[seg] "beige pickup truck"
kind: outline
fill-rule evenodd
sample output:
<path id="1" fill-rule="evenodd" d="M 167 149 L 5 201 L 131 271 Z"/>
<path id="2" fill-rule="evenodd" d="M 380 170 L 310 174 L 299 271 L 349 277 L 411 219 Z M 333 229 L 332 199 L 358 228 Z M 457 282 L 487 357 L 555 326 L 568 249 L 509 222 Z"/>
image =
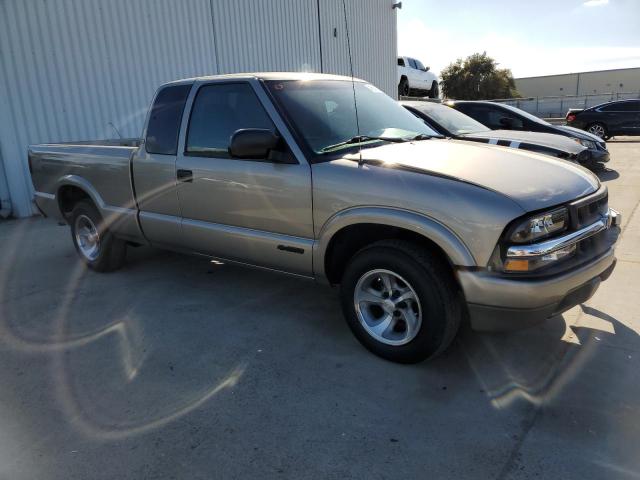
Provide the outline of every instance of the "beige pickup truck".
<path id="1" fill-rule="evenodd" d="M 613 270 L 620 216 L 608 206 L 607 190 L 592 173 L 574 164 L 528 152 L 443 138 L 377 88 L 361 80 L 320 74 L 269 73 L 224 75 L 183 80 L 163 85 L 156 93 L 141 139 L 30 146 L 29 159 L 37 205 L 44 214 L 69 222 L 75 249 L 90 268 L 99 271 L 113 271 L 124 263 L 127 245 L 149 245 L 210 256 L 339 285 L 342 305 L 349 326 L 363 345 L 378 355 L 398 362 L 415 362 L 439 354 L 451 343 L 461 322 L 468 319 L 476 330 L 513 329 L 542 321 L 588 299 Z"/>

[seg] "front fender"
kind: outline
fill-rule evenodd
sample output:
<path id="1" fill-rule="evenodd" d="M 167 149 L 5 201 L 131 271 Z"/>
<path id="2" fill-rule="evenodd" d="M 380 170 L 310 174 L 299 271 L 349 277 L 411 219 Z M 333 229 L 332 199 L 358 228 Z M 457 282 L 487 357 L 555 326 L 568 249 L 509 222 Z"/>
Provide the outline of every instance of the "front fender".
<path id="1" fill-rule="evenodd" d="M 411 211 L 395 208 L 371 206 L 349 208 L 336 213 L 326 221 L 319 232 L 317 240 L 314 244 L 313 255 L 314 275 L 326 284 L 325 259 L 326 251 L 333 236 L 343 228 L 357 224 L 374 224 L 385 225 L 400 228 L 414 232 L 436 243 L 445 253 L 453 265 L 460 266 L 476 266 L 477 263 L 468 247 L 456 234 L 444 225 L 431 217 Z"/>

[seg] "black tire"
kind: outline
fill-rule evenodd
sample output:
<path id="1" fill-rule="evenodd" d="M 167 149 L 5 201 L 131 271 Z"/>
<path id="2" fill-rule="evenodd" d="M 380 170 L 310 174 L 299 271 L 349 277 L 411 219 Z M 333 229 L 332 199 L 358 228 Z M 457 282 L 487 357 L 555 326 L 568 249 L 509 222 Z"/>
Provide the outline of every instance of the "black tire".
<path id="1" fill-rule="evenodd" d="M 344 272 L 340 290 L 343 312 L 350 328 L 358 340 L 373 353 L 388 360 L 400 363 L 415 363 L 438 356 L 451 344 L 459 328 L 463 314 L 462 295 L 448 264 L 439 257 L 426 249 L 410 242 L 398 240 L 384 240 L 368 246 L 361 250 L 351 259 Z M 401 345 L 390 345 L 375 338 L 366 329 L 359 319 L 354 300 L 354 292 L 359 281 L 372 271 L 378 269 L 388 270 L 400 276 L 416 292 L 422 314 L 421 325 L 416 329 L 417 333 L 410 341 Z"/>
<path id="2" fill-rule="evenodd" d="M 601 138 L 606 141 L 610 138 L 606 125 L 600 122 L 595 122 L 588 125 L 585 130 Z M 602 129 L 603 134 L 601 135 L 597 133 L 590 131 L 595 127 L 601 129 Z"/>
<path id="3" fill-rule="evenodd" d="M 408 81 L 406 77 L 402 77 L 399 84 L 398 88 L 398 92 L 399 96 L 409 96 L 410 91 Z"/>
<path id="4" fill-rule="evenodd" d="M 91 269 L 100 272 L 109 272 L 119 269 L 124 264 L 126 257 L 126 242 L 113 236 L 113 235 L 105 225 L 102 217 L 93 203 L 87 200 L 82 200 L 75 205 L 70 216 L 70 220 L 72 239 L 77 252 L 86 265 Z M 82 235 L 80 234 L 82 229 L 91 228 L 91 223 L 97 233 L 97 248 L 92 256 L 87 253 L 87 247 L 80 245 Z"/>
<path id="5" fill-rule="evenodd" d="M 429 98 L 433 98 L 434 99 L 439 97 L 439 87 L 437 82 L 433 80 L 431 89 L 429 92 Z"/>

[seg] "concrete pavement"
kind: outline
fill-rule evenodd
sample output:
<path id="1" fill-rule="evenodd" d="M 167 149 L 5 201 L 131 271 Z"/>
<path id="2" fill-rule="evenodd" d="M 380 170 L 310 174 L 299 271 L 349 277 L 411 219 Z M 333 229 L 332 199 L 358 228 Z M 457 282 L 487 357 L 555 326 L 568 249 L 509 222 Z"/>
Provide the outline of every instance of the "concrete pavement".
<path id="1" fill-rule="evenodd" d="M 610 190 L 610 205 L 624 213 L 617 270 L 589 302 L 535 328 L 510 334 L 479 334 L 464 330 L 448 353 L 433 362 L 411 366 L 395 365 L 371 355 L 354 340 L 341 315 L 335 291 L 285 276 L 149 249 L 131 249 L 125 269 L 111 274 L 88 273 L 78 262 L 67 228 L 43 219 L 0 222 L 0 479 L 203 478 L 473 478 L 516 479 L 539 478 L 640 478 L 640 211 L 640 140 L 622 137 L 610 142 L 611 170 L 602 174 Z"/>

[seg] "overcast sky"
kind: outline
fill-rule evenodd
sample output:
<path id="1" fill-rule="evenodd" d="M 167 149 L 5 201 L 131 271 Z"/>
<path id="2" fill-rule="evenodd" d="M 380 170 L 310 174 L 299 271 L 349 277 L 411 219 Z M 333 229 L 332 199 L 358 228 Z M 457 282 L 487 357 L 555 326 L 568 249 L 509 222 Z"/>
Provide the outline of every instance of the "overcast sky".
<path id="1" fill-rule="evenodd" d="M 640 0 L 402 0 L 402 8 L 398 13 L 398 55 L 417 57 L 437 73 L 457 58 L 484 51 L 499 62 L 501 67 L 510 68 L 516 78 L 520 77 L 628 67 L 640 67 Z"/>

